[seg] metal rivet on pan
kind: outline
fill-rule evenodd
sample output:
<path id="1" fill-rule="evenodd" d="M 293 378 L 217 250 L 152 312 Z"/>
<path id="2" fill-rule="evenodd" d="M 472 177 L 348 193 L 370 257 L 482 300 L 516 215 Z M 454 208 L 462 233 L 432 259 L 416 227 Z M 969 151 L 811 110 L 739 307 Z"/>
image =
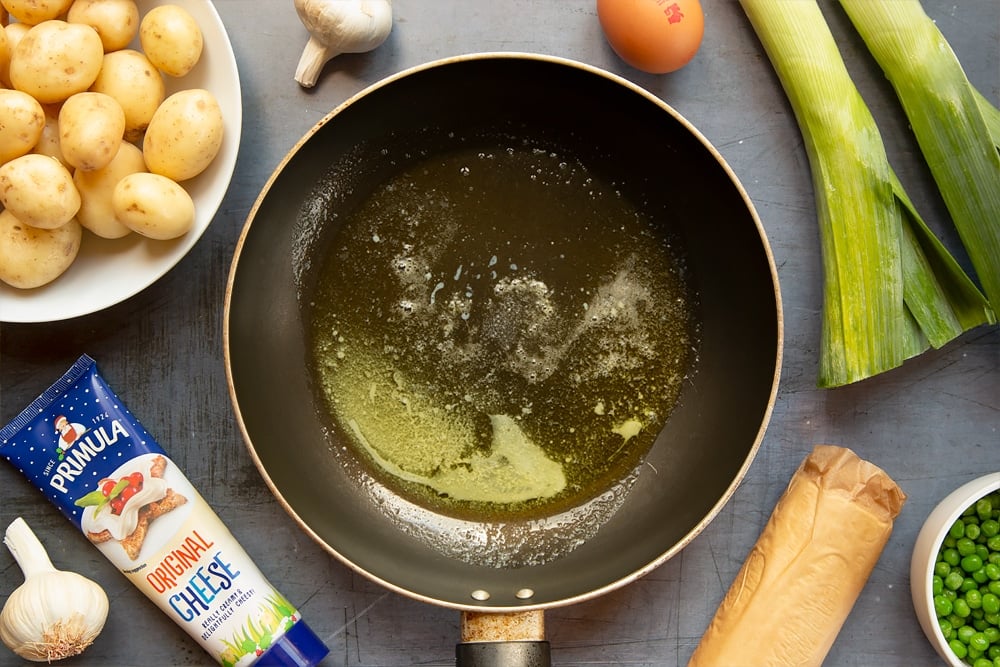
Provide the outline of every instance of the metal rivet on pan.
<path id="1" fill-rule="evenodd" d="M 491 596 L 489 592 L 481 589 L 472 591 L 471 596 L 474 599 L 480 601 L 484 601 L 488 600 Z"/>
<path id="2" fill-rule="evenodd" d="M 519 590 L 515 593 L 515 597 L 519 599 L 524 600 L 529 599 L 533 597 L 535 593 L 532 589 L 528 588 L 524 588 Z"/>

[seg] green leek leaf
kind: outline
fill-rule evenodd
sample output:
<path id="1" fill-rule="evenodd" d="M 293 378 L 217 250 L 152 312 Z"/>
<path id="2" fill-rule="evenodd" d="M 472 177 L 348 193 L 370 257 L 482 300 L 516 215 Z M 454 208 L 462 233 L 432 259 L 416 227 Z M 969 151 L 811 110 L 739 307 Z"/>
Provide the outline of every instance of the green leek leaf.
<path id="1" fill-rule="evenodd" d="M 839 0 L 848 16 L 895 90 L 932 175 L 988 298 L 995 308 L 1000 306 L 1000 154 L 997 149 L 997 125 L 999 121 L 991 104 L 971 85 L 954 52 L 934 22 L 927 16 L 918 0 Z"/>
<path id="2" fill-rule="evenodd" d="M 876 123 L 849 74 L 816 0 L 740 0 L 777 74 L 797 120 L 811 168 L 824 264 L 823 321 L 818 386 L 831 387 L 852 383 L 894 368 L 933 345 L 939 347 L 972 327 L 993 321 L 993 314 L 981 293 L 919 216 L 890 165 Z"/>

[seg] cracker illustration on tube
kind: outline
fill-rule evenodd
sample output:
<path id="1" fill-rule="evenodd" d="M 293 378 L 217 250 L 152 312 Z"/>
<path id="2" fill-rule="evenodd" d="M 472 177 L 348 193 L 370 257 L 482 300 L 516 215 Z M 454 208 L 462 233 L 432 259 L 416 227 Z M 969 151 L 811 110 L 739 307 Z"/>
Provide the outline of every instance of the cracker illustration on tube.
<path id="1" fill-rule="evenodd" d="M 96 490 L 75 501 L 77 505 L 87 508 L 84 519 L 86 534 L 93 543 L 99 544 L 114 540 L 118 541 L 130 559 L 137 560 L 152 521 L 187 503 L 186 497 L 167 486 L 164 476 L 168 463 L 165 457 L 159 455 L 152 459 L 147 476 L 139 469 L 115 479 L 101 479 Z"/>

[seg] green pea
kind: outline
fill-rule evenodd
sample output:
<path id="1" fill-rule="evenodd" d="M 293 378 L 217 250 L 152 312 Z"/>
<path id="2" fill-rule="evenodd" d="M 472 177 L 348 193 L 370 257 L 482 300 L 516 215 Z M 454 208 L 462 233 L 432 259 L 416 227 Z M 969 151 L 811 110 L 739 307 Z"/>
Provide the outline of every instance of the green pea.
<path id="1" fill-rule="evenodd" d="M 955 538 L 957 540 L 965 536 L 965 525 L 961 518 L 955 520 L 955 521 L 950 528 L 948 534 L 951 537 Z"/>
<path id="2" fill-rule="evenodd" d="M 963 537 L 956 540 L 955 548 L 957 549 L 960 555 L 964 557 L 975 553 L 975 543 L 970 539 L 966 537 Z"/>
<path id="3" fill-rule="evenodd" d="M 975 507 L 976 513 L 979 519 L 984 520 L 991 518 L 993 509 L 992 505 L 991 498 L 988 496 L 977 501 Z"/>
<path id="4" fill-rule="evenodd" d="M 962 514 L 950 527 L 938 550 L 932 578 L 932 593 L 940 629 L 954 654 L 972 667 L 1000 667 L 1000 490 L 966 507 Z"/>
<path id="5" fill-rule="evenodd" d="M 948 616 L 953 613 L 953 602 L 943 595 L 934 596 L 934 603 L 936 615 L 939 617 Z"/>
<path id="6" fill-rule="evenodd" d="M 952 604 L 954 613 L 963 618 L 968 618 L 971 614 L 971 609 L 968 603 L 965 599 L 960 597 L 953 601 Z"/>
<path id="7" fill-rule="evenodd" d="M 982 595 L 977 588 L 966 592 L 964 597 L 970 608 L 974 610 L 982 608 Z"/>
<path id="8" fill-rule="evenodd" d="M 979 555 L 971 554 L 962 558 L 961 565 L 962 569 L 970 573 L 984 567 L 983 560 Z"/>

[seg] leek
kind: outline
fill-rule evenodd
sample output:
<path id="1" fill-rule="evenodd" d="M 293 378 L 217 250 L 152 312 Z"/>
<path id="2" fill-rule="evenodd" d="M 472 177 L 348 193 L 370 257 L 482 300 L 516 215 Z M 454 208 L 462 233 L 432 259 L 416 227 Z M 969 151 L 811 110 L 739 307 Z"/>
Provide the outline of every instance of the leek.
<path id="1" fill-rule="evenodd" d="M 849 18 L 894 88 L 930 170 L 988 299 L 995 308 L 1000 308 L 1000 154 L 997 149 L 994 108 L 971 85 L 950 45 L 917 0 L 839 0 Z M 995 123 L 993 132 L 988 123 Z"/>
<path id="2" fill-rule="evenodd" d="M 976 90 L 976 95 L 980 110 L 988 127 L 991 139 L 996 148 L 1000 151 L 1000 110 L 996 107 L 980 93 Z"/>
<path id="3" fill-rule="evenodd" d="M 892 169 L 875 122 L 847 70 L 816 0 L 739 0 L 777 74 L 798 122 L 811 170 L 816 201 L 824 269 L 823 325 L 817 385 L 828 388 L 858 381 L 896 367 L 931 346 L 939 347 L 977 325 L 993 321 L 993 314 L 980 292 L 921 219 Z"/>

